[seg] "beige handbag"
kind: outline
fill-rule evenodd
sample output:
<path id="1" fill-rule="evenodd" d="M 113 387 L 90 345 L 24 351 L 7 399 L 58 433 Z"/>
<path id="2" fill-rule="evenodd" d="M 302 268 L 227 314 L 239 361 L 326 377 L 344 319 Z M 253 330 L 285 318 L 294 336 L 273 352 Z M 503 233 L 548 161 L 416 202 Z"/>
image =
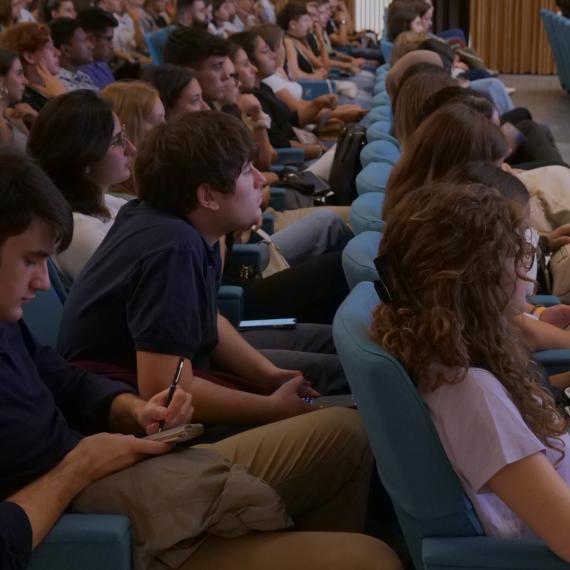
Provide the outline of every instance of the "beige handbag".
<path id="1" fill-rule="evenodd" d="M 255 231 L 258 236 L 262 239 L 262 243 L 266 244 L 269 258 L 268 264 L 262 273 L 262 277 L 265 278 L 286 269 L 290 268 L 290 265 L 281 253 L 279 248 L 272 242 L 271 238 L 264 230 L 256 229 Z"/>
<path id="2" fill-rule="evenodd" d="M 565 224 L 570 223 L 570 169 L 560 166 L 549 166 L 528 171 L 517 173 L 517 177 L 525 184 L 531 196 L 531 225 L 539 231 L 551 231 Z M 559 297 L 564 303 L 570 303 L 570 246 L 566 245 L 562 247 L 551 256 L 549 267 L 552 279 L 552 294 Z"/>

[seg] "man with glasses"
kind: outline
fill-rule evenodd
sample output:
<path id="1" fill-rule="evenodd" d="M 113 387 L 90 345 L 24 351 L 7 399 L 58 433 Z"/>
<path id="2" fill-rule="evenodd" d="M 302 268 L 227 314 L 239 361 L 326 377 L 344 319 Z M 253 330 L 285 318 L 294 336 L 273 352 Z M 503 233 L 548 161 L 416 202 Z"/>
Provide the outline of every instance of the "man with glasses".
<path id="1" fill-rule="evenodd" d="M 88 75 L 99 90 L 116 81 L 108 62 L 114 57 L 113 44 L 114 29 L 118 26 L 118 22 L 113 15 L 97 7 L 90 7 L 80 12 L 77 19 L 80 26 L 87 34 L 93 46 L 93 62 L 80 66 L 79 70 Z"/>

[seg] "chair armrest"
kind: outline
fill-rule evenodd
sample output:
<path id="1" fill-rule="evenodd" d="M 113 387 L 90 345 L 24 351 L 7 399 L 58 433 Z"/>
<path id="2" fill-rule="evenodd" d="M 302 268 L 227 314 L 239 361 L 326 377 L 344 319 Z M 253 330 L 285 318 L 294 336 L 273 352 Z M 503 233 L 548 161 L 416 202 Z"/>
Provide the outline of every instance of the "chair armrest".
<path id="1" fill-rule="evenodd" d="M 271 187 L 270 191 L 270 195 L 269 206 L 278 211 L 284 211 L 286 208 L 286 197 L 287 189 L 280 187 Z"/>
<path id="2" fill-rule="evenodd" d="M 235 244 L 232 249 L 232 253 L 228 262 L 232 264 L 251 266 L 255 274 L 258 273 L 265 269 L 269 261 L 266 248 L 261 248 L 256 244 Z"/>
<path id="3" fill-rule="evenodd" d="M 570 570 L 570 565 L 559 558 L 541 541 L 535 540 L 500 539 L 485 537 L 471 537 L 469 538 L 427 538 L 422 541 L 423 558 L 426 570 L 459 570 L 463 568 L 471 570 Z"/>
<path id="4" fill-rule="evenodd" d="M 278 156 L 277 160 L 277 164 L 284 165 L 302 166 L 305 160 L 305 153 L 304 149 L 300 148 L 275 148 Z"/>
<path id="5" fill-rule="evenodd" d="M 570 350 L 566 349 L 555 349 L 551 350 L 547 350 L 534 353 L 534 356 L 539 363 L 543 365 L 549 375 L 554 375 L 556 374 L 570 371 Z"/>
<path id="6" fill-rule="evenodd" d="M 244 292 L 242 288 L 237 286 L 222 285 L 218 292 L 218 306 L 221 314 L 229 320 L 232 325 L 238 327 L 240 322 L 243 320 L 244 310 Z"/>
<path id="7" fill-rule="evenodd" d="M 299 80 L 298 83 L 303 87 L 303 94 L 302 96 L 304 100 L 312 100 L 319 96 L 332 93 L 336 93 L 336 85 L 334 81 L 305 79 L 307 80 Z"/>
<path id="8" fill-rule="evenodd" d="M 264 212 L 262 215 L 262 224 L 261 229 L 271 236 L 274 232 L 275 216 L 270 212 Z M 257 235 L 256 233 L 252 235 Z"/>
<path id="9" fill-rule="evenodd" d="M 551 295 L 533 295 L 527 299 L 528 303 L 535 305 L 541 305 L 547 307 L 553 306 L 561 304 L 561 302 L 559 298 L 555 296 Z"/>
<path id="10" fill-rule="evenodd" d="M 78 568 L 82 570 L 99 570 L 103 568 L 118 570 L 132 570 L 130 524 L 128 518 L 120 515 L 97 515 L 67 514 L 62 517 L 43 541 L 33 552 L 28 570 L 70 570 Z"/>

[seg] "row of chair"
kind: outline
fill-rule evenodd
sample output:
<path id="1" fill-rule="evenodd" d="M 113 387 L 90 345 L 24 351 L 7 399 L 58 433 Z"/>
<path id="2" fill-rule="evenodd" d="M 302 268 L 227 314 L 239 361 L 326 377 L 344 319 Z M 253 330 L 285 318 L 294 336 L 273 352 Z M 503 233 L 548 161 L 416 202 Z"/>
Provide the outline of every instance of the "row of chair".
<path id="1" fill-rule="evenodd" d="M 464 492 L 459 479 L 449 462 L 429 414 L 411 379 L 399 362 L 372 340 L 369 334 L 372 314 L 379 301 L 373 282 L 377 277 L 374 261 L 383 234 L 369 228 L 357 233 L 343 251 L 343 268 L 352 291 L 337 312 L 333 326 L 335 343 L 375 455 L 378 474 L 393 503 L 416 570 L 513 570 L 517 569 L 568 570 L 570 566 L 554 555 L 540 540 L 507 540 L 486 537 L 471 503 Z M 385 173 L 377 181 L 371 174 L 365 186 L 359 185 L 359 197 L 352 205 L 370 196 L 375 197 L 367 205 L 379 214 L 385 181 L 384 175 L 391 164 L 388 156 L 383 156 L 381 162 L 375 163 L 366 156 L 365 171 L 370 165 L 381 164 L 377 172 Z M 556 350 L 536 354 L 551 373 L 570 370 L 570 351 Z M 551 304 L 559 302 L 556 298 L 538 297 L 531 300 L 536 303 Z M 351 210 L 351 221 L 355 215 Z"/>
<path id="2" fill-rule="evenodd" d="M 542 9 L 540 13 L 542 17 L 556 64 L 562 88 L 570 93 L 570 19 L 566 18 L 547 9 Z"/>
<path id="3" fill-rule="evenodd" d="M 384 193 L 392 169 L 401 156 L 400 146 L 397 140 L 391 136 L 392 128 L 392 112 L 390 99 L 386 91 L 385 79 L 389 69 L 389 65 L 385 64 L 378 68 L 376 82 L 374 88 L 373 107 L 369 114 L 371 122 L 367 130 L 367 144 L 361 152 L 360 159 L 363 167 L 356 180 L 356 185 L 358 196 L 351 206 L 350 215 L 350 220 L 353 231 L 357 234 L 367 231 L 382 231 L 383 223 L 381 215 Z"/>

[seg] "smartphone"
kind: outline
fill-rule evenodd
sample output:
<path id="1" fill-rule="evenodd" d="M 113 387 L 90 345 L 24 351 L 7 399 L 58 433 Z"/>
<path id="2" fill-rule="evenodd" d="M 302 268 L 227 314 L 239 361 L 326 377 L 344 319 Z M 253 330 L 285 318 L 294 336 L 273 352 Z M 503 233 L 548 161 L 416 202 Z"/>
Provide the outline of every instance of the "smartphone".
<path id="1" fill-rule="evenodd" d="M 240 321 L 238 329 L 243 331 L 248 330 L 275 329 L 294 329 L 297 323 L 296 318 L 283 318 L 279 319 L 251 320 Z"/>
<path id="2" fill-rule="evenodd" d="M 180 443 L 188 441 L 201 435 L 204 433 L 204 428 L 203 424 L 197 423 L 192 424 L 187 424 L 145 436 L 143 439 L 162 442 L 165 443 Z"/>
<path id="3" fill-rule="evenodd" d="M 352 395 L 349 394 L 345 395 L 340 395 L 324 396 L 315 398 L 313 403 L 318 406 L 323 407 L 331 407 L 335 406 L 353 408 L 357 407 Z"/>

